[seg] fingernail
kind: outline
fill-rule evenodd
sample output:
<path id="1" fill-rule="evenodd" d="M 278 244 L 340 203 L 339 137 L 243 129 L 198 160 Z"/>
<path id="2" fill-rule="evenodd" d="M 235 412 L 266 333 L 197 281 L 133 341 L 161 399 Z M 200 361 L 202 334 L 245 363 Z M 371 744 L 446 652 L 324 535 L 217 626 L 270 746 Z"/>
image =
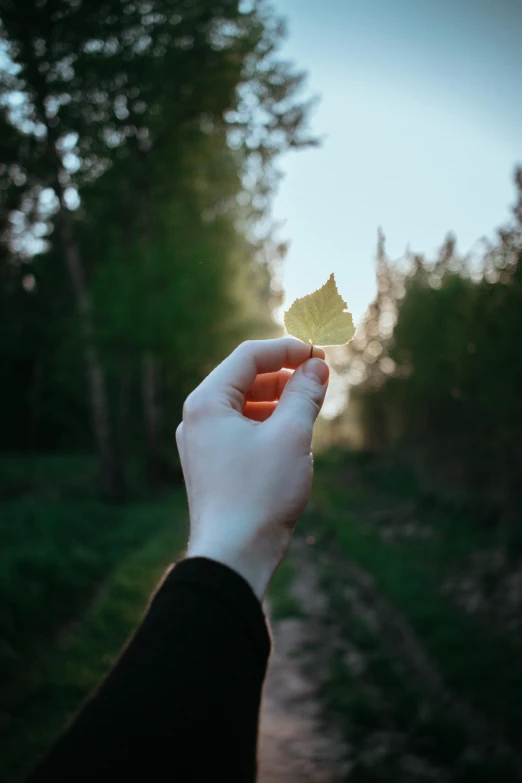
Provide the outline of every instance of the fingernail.
<path id="1" fill-rule="evenodd" d="M 323 385 L 327 382 L 329 375 L 329 369 L 326 363 L 320 359 L 316 358 L 306 361 L 304 368 L 304 373 L 310 378 L 321 385 Z"/>

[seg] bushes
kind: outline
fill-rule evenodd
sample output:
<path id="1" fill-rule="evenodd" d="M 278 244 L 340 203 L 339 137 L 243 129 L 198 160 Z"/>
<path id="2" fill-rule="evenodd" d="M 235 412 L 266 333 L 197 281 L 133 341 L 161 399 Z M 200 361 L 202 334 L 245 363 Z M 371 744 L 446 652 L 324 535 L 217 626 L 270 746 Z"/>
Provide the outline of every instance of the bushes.
<path id="1" fill-rule="evenodd" d="M 380 274 L 380 290 L 374 309 L 381 313 L 383 299 L 394 301 L 396 323 L 391 339 L 381 341 L 385 353 L 392 362 L 393 372 L 387 375 L 370 363 L 365 380 L 353 393 L 362 409 L 361 419 L 367 446 L 386 448 L 399 444 L 412 448 L 433 476 L 448 486 L 478 493 L 511 516 L 522 497 L 522 365 L 520 358 L 522 339 L 522 246 L 519 227 L 501 233 L 498 245 L 490 250 L 485 258 L 482 278 L 478 280 L 469 275 L 467 260 L 456 257 L 454 243 L 446 243 L 437 261 L 431 265 L 419 256 L 414 259 L 413 270 L 402 277 L 403 296 L 397 295 L 397 288 L 382 283 L 392 276 Z M 366 319 L 366 334 L 372 334 L 370 319 Z M 381 268 L 391 264 L 381 257 Z"/>

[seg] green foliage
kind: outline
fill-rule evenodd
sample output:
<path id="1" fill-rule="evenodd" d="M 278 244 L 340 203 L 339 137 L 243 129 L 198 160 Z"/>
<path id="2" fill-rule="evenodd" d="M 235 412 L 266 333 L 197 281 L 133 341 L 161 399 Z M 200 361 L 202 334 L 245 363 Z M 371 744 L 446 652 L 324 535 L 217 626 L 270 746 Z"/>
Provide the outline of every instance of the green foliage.
<path id="1" fill-rule="evenodd" d="M 78 383 L 83 373 L 81 358 L 78 354 L 78 336 L 68 288 L 64 280 L 61 259 L 52 253 L 39 257 L 30 266 L 0 261 L 0 392 L 4 414 L 0 418 L 0 442 L 4 451 L 23 450 L 75 449 L 89 442 L 89 426 L 88 403 L 83 383 Z M 35 297 L 35 291 L 24 290 L 23 282 L 34 277 L 39 295 Z"/>
<path id="2" fill-rule="evenodd" d="M 496 244 L 490 247 L 484 258 L 482 274 L 470 277 L 468 260 L 457 257 L 453 239 L 446 242 L 434 264 L 415 256 L 410 272 L 404 276 L 381 253 L 379 294 L 367 319 L 357 354 L 366 364 L 364 382 L 352 391 L 359 406 L 367 446 L 383 449 L 398 444 L 415 451 L 417 463 L 438 486 L 445 485 L 450 492 L 465 491 L 476 493 L 483 503 L 512 519 L 522 497 L 522 406 L 522 370 L 517 358 L 522 337 L 522 241 L 519 225 L 515 225 L 508 230 L 501 231 Z M 386 304 L 396 323 L 391 336 L 382 326 Z"/>
<path id="3" fill-rule="evenodd" d="M 262 0 L 248 10 L 234 0 L 215 6 L 190 0 L 154 0 L 148 3 L 91 2 L 21 3 L 0 4 L 0 36 L 5 56 L 0 67 L 1 125 L 1 273 L 10 283 L 2 292 L 0 317 L 5 401 L 12 411 L 4 442 L 11 449 L 87 447 L 93 438 L 111 484 L 121 483 L 130 454 L 141 451 L 151 469 L 174 464 L 173 433 L 184 397 L 231 348 L 246 337 L 270 336 L 277 331 L 270 314 L 278 295 L 272 288 L 272 273 L 285 247 L 276 241 L 270 218 L 271 198 L 278 180 L 276 161 L 282 151 L 314 144 L 307 131 L 309 104 L 300 97 L 304 76 L 276 55 L 285 29 Z M 23 283 L 28 270 L 37 283 L 32 287 Z M 15 93 L 22 102 L 17 110 L 10 99 Z"/>
<path id="4" fill-rule="evenodd" d="M 284 314 L 284 321 L 286 332 L 312 345 L 342 345 L 348 342 L 353 337 L 355 330 L 351 314 L 346 310 L 347 305 L 339 294 L 333 273 L 325 284 L 313 293 L 296 300 Z"/>

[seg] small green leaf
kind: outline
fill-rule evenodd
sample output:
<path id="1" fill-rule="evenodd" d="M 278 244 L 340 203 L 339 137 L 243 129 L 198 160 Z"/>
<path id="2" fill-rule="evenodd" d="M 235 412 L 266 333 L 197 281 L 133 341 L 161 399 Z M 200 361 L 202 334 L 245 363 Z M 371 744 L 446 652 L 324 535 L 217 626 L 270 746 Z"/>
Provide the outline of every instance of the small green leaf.
<path id="1" fill-rule="evenodd" d="M 311 345 L 324 346 L 345 344 L 353 338 L 355 331 L 352 316 L 347 310 L 347 304 L 339 294 L 333 272 L 325 284 L 313 293 L 297 299 L 284 314 L 284 323 L 287 333 Z"/>

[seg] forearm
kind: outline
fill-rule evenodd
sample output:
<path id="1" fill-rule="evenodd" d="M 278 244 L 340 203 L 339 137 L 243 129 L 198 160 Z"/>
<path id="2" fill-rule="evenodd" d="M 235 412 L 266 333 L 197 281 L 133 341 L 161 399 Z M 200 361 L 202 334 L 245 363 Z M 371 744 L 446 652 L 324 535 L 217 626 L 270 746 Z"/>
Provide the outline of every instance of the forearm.
<path id="1" fill-rule="evenodd" d="M 175 781 L 204 781 L 216 779 L 246 783 L 255 780 L 259 702 L 270 646 L 270 641 L 261 606 L 244 580 L 225 566 L 204 559 L 188 559 L 177 565 L 169 575 L 156 595 L 138 631 L 104 682 L 30 779 L 31 783 L 91 780 L 111 775 L 115 780 L 138 774 L 151 781 L 162 779 L 166 772 Z"/>

